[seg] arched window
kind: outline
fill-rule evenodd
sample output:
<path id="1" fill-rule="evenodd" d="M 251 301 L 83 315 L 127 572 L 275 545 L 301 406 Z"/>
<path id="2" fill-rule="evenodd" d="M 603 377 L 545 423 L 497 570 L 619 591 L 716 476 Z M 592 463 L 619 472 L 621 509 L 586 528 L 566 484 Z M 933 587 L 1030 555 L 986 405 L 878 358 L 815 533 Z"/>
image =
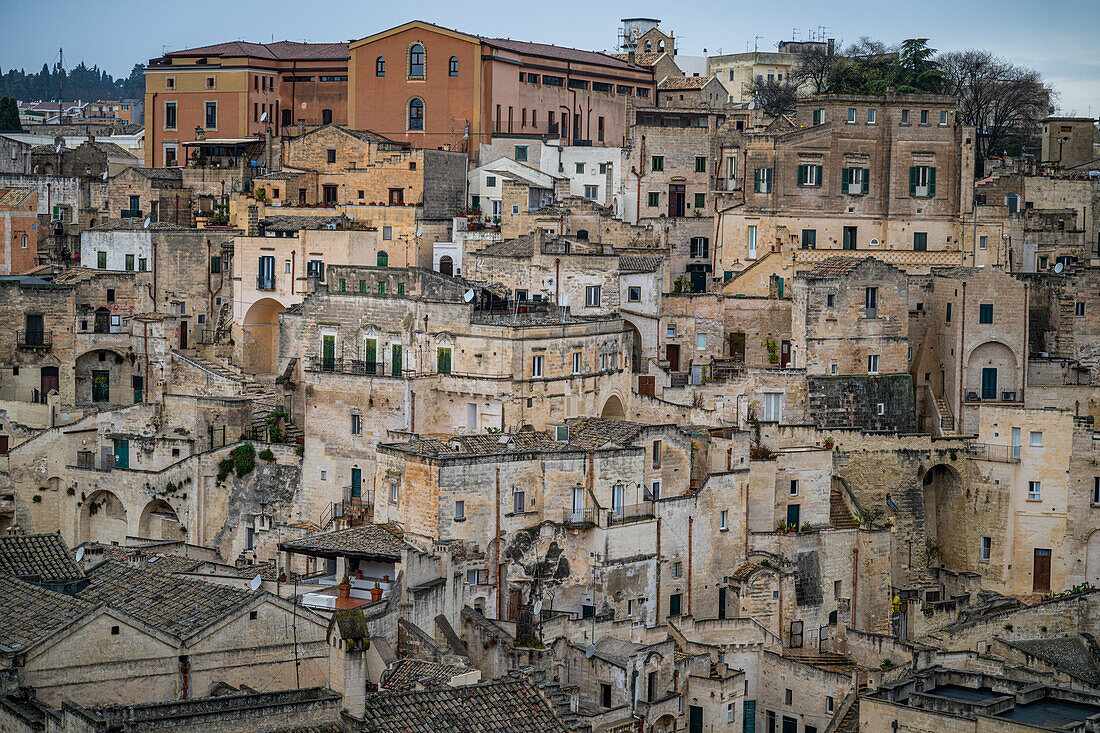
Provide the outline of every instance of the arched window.
<path id="1" fill-rule="evenodd" d="M 376 265 L 379 267 L 388 267 L 388 253 L 383 250 L 379 250 L 376 257 Z"/>
<path id="2" fill-rule="evenodd" d="M 28 239 L 26 234 L 22 234 L 21 244 L 21 248 L 26 249 L 27 247 Z M 93 222 L 92 226 L 94 226 L 94 219 Z"/>
<path id="3" fill-rule="evenodd" d="M 376 60 L 376 76 L 381 77 L 385 77 L 385 58 L 380 56 Z"/>
<path id="4" fill-rule="evenodd" d="M 645 41 L 645 51 L 647 52 L 651 52 L 652 50 L 652 44 L 650 40 Z"/>
<path id="5" fill-rule="evenodd" d="M 458 77 L 458 60 L 456 56 L 451 56 L 449 63 L 449 75 L 453 77 Z"/>
<path id="6" fill-rule="evenodd" d="M 322 109 L 322 124 L 331 124 L 333 117 L 331 109 Z"/>
<path id="7" fill-rule="evenodd" d="M 408 130 L 424 130 L 424 104 L 422 100 L 418 98 L 414 98 L 409 102 L 408 117 Z"/>
<path id="8" fill-rule="evenodd" d="M 425 52 L 424 47 L 418 43 L 412 46 L 409 51 L 409 77 L 424 77 Z"/>

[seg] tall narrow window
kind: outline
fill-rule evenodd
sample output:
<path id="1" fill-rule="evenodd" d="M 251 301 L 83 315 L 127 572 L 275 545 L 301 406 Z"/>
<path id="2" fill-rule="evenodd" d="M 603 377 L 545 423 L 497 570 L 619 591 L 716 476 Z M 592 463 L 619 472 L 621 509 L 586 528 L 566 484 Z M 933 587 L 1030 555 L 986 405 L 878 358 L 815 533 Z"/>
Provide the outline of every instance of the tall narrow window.
<path id="1" fill-rule="evenodd" d="M 205 129 L 217 129 L 217 102 L 205 102 Z"/>
<path id="2" fill-rule="evenodd" d="M 413 45 L 409 51 L 409 77 L 424 77 L 425 52 L 423 46 L 419 43 Z"/>
<path id="3" fill-rule="evenodd" d="M 449 61 L 449 76 L 454 77 L 458 77 L 458 60 L 456 56 L 452 56 Z"/>
<path id="4" fill-rule="evenodd" d="M 409 102 L 408 123 L 408 130 L 424 130 L 424 102 L 418 98 L 414 98 Z"/>
<path id="5" fill-rule="evenodd" d="M 380 56 L 376 60 L 376 76 L 381 77 L 385 77 L 385 58 Z"/>

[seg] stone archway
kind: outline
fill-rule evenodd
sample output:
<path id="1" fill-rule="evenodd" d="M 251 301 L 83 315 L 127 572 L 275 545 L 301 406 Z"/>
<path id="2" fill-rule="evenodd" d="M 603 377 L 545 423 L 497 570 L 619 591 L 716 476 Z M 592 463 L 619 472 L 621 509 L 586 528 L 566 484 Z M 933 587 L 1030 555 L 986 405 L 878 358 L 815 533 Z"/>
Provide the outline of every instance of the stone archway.
<path id="1" fill-rule="evenodd" d="M 954 468 L 945 464 L 938 464 L 931 467 L 922 477 L 924 508 L 924 524 L 930 551 L 928 562 L 929 566 L 945 565 L 950 568 L 960 569 L 966 567 L 966 548 L 956 548 L 948 539 L 957 535 L 956 523 L 962 518 L 952 505 L 961 487 L 960 475 Z"/>
<path id="2" fill-rule="evenodd" d="M 97 349 L 83 354 L 77 357 L 74 370 L 75 396 L 78 404 L 98 404 L 123 405 L 132 403 L 131 379 L 133 371 L 133 364 L 120 353 L 104 349 Z"/>
<path id="3" fill-rule="evenodd" d="M 1085 580 L 1095 586 L 1100 586 L 1100 530 L 1095 530 L 1089 536 L 1086 545 L 1085 559 L 1086 567 L 1086 575 Z"/>
<path id="4" fill-rule="evenodd" d="M 127 512 L 121 500 L 113 493 L 107 490 L 99 490 L 94 492 L 84 500 L 80 508 L 78 535 L 78 543 L 93 542 L 124 544 L 129 533 L 128 529 Z"/>
<path id="5" fill-rule="evenodd" d="M 981 344 L 971 351 L 967 361 L 967 371 L 964 396 L 966 400 L 1000 401 L 1006 392 L 1015 393 L 1018 388 L 1017 365 L 1016 357 L 1012 350 L 1000 341 L 989 341 Z"/>
<path id="6" fill-rule="evenodd" d="M 144 539 L 165 540 L 185 540 L 185 532 L 176 512 L 168 503 L 160 499 L 156 499 L 149 502 L 142 512 L 139 522 L 138 535 Z"/>
<path id="7" fill-rule="evenodd" d="M 625 419 L 626 415 L 624 406 L 620 397 L 616 394 L 612 394 L 605 402 L 601 411 L 601 417 L 613 419 Z"/>
<path id="8" fill-rule="evenodd" d="M 673 733 L 676 729 L 676 718 L 671 714 L 665 714 L 658 718 L 649 729 L 650 733 Z"/>
<path id="9" fill-rule="evenodd" d="M 272 298 L 263 298 L 253 303 L 246 312 L 242 326 L 241 363 L 245 370 L 257 374 L 270 374 L 277 371 L 279 358 L 279 314 L 286 309 L 282 304 Z"/>

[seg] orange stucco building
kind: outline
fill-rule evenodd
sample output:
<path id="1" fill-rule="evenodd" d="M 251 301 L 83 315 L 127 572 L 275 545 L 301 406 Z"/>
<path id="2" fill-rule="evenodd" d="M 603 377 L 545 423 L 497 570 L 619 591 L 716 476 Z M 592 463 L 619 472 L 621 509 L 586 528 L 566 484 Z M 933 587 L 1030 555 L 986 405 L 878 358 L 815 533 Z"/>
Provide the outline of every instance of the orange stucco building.
<path id="1" fill-rule="evenodd" d="M 36 188 L 24 187 L 0 188 L 0 268 L 0 275 L 11 275 L 29 272 L 37 264 L 38 236 L 38 197 Z"/>
<path id="2" fill-rule="evenodd" d="M 417 147 L 466 150 L 475 158 L 480 142 L 487 142 L 493 133 L 557 134 L 575 144 L 618 146 L 624 144 L 627 100 L 641 97 L 641 104 L 653 104 L 655 88 L 652 70 L 606 54 L 535 43 L 478 37 L 416 20 L 350 43 L 348 125 L 354 129 L 367 129 L 395 140 L 405 140 Z"/>
<path id="3" fill-rule="evenodd" d="M 276 137 L 297 123 L 313 126 L 329 123 L 347 124 L 348 48 L 344 43 L 316 44 L 285 41 L 267 44 L 236 41 L 174 52 L 152 60 L 146 68 L 145 125 L 145 167 L 182 166 L 186 152 L 183 143 L 196 140 L 196 128 L 201 128 L 207 141 L 251 138 L 269 131 Z"/>

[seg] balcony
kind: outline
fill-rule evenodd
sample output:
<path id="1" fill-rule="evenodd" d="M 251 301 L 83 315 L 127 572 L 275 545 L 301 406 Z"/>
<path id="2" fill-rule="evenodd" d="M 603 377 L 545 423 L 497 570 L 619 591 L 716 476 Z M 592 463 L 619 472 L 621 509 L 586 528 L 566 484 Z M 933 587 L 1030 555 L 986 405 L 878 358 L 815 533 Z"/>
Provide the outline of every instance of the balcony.
<path id="1" fill-rule="evenodd" d="M 998 445 L 981 443 L 970 443 L 967 448 L 968 452 L 980 459 L 1010 463 L 1020 462 L 1021 446 Z"/>
<path id="2" fill-rule="evenodd" d="M 595 526 L 596 520 L 596 513 L 594 509 L 582 509 L 580 510 L 564 510 L 562 517 L 562 524 L 567 527 L 575 528 L 590 527 Z"/>
<path id="3" fill-rule="evenodd" d="M 968 391 L 965 396 L 966 403 L 988 403 L 1005 402 L 1012 403 L 1019 402 L 1016 391 L 1006 391 L 1002 390 L 999 393 L 995 392 L 991 395 L 986 395 L 973 391 Z"/>
<path id="4" fill-rule="evenodd" d="M 48 349 L 52 348 L 52 332 L 46 331 L 35 331 L 19 330 L 17 333 L 17 344 L 18 348 L 34 349 Z"/>
<path id="5" fill-rule="evenodd" d="M 609 527 L 634 522 L 650 520 L 655 517 L 654 501 L 644 501 L 637 504 L 621 506 L 610 511 L 607 518 Z"/>
<path id="6" fill-rule="evenodd" d="M 257 284 L 256 286 L 258 290 L 263 290 L 272 291 L 276 289 L 275 280 L 273 276 L 268 277 L 260 274 L 257 278 Z"/>

